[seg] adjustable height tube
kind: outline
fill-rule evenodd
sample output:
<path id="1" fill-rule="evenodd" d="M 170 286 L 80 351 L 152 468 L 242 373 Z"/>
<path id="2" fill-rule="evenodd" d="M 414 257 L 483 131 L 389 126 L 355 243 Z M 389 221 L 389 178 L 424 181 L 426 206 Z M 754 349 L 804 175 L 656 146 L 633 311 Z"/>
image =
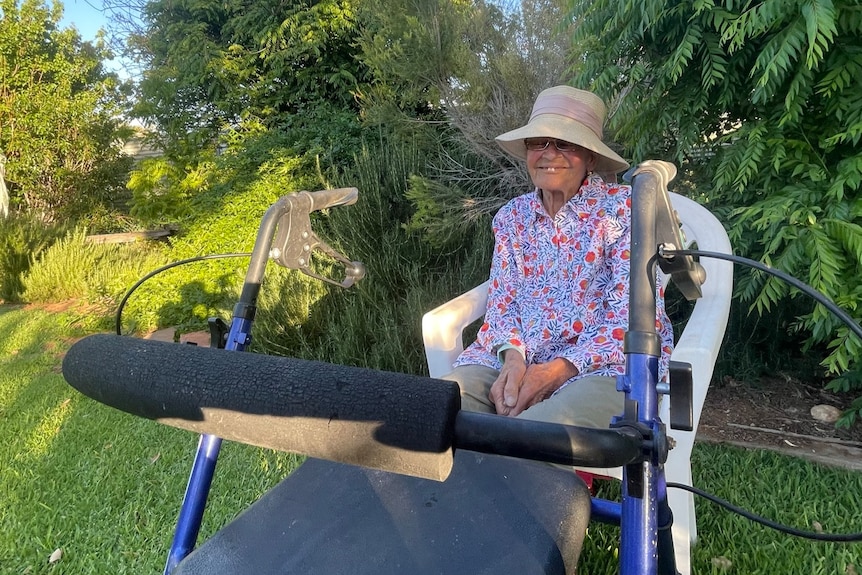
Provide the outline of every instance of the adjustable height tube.
<path id="1" fill-rule="evenodd" d="M 626 354 L 641 354 L 660 357 L 660 340 L 655 328 L 656 308 L 656 283 L 657 247 L 655 226 L 656 194 L 658 190 L 657 176 L 646 170 L 636 175 L 632 187 L 632 205 L 629 316 L 629 328 L 626 334 L 624 350 Z"/>
<path id="2" fill-rule="evenodd" d="M 658 431 L 658 412 L 656 388 L 659 356 L 662 348 L 655 328 L 656 308 L 655 281 L 656 263 L 655 200 L 658 183 L 655 174 L 648 170 L 639 169 L 634 179 L 632 189 L 632 225 L 630 275 L 629 327 L 625 337 L 626 374 L 621 377 L 620 385 L 626 396 L 626 413 L 623 419 L 629 421 L 635 418 L 642 427 Z M 620 568 L 621 573 L 636 573 L 644 575 L 657 575 L 657 543 L 654 536 L 657 528 L 657 495 L 658 469 L 651 460 L 624 467 L 622 490 Z"/>

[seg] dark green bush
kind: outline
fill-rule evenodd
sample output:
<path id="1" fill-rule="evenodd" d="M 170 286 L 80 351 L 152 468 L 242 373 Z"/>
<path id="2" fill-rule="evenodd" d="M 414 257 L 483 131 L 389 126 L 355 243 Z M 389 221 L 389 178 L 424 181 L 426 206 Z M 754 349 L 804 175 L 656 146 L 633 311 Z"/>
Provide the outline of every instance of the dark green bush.
<path id="1" fill-rule="evenodd" d="M 259 347 L 268 352 L 301 355 L 335 363 L 404 372 L 423 373 L 425 362 L 421 338 L 421 316 L 435 306 L 482 281 L 487 277 L 491 247 L 490 227 L 488 221 L 475 236 L 458 250 L 442 251 L 406 226 L 415 210 L 406 195 L 410 179 L 427 171 L 427 152 L 410 143 L 398 145 L 384 138 L 363 148 L 355 157 L 354 165 L 336 177 L 331 187 L 351 186 L 359 189 L 359 199 L 356 205 L 332 209 L 315 220 L 316 232 L 352 260 L 362 261 L 367 269 L 367 277 L 348 290 L 320 285 L 313 287 L 289 274 L 272 289 L 267 290 L 255 328 Z"/>

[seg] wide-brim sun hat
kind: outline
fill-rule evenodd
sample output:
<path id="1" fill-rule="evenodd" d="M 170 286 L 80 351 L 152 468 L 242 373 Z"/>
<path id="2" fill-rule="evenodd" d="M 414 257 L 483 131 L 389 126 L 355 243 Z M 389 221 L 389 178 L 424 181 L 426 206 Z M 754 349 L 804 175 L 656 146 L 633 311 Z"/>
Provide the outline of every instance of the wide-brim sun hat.
<path id="1" fill-rule="evenodd" d="M 526 125 L 498 136 L 495 140 L 502 149 L 517 158 L 526 161 L 527 153 L 524 138 L 552 138 L 577 144 L 597 154 L 594 170 L 600 173 L 617 173 L 628 168 L 629 164 L 603 142 L 603 128 L 606 115 L 606 107 L 601 98 L 591 92 L 567 86 L 559 86 L 543 90 L 536 99 L 529 121 Z"/>

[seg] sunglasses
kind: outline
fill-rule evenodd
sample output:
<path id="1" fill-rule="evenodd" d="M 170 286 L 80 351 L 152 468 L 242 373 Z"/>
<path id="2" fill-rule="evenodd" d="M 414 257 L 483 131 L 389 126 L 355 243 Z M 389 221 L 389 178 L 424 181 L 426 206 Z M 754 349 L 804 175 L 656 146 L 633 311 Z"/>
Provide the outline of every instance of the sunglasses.
<path id="1" fill-rule="evenodd" d="M 573 152 L 583 148 L 577 144 L 572 143 L 556 139 L 548 138 L 526 138 L 524 142 L 526 149 L 530 151 L 542 151 L 547 149 L 552 142 L 555 149 L 561 152 Z"/>

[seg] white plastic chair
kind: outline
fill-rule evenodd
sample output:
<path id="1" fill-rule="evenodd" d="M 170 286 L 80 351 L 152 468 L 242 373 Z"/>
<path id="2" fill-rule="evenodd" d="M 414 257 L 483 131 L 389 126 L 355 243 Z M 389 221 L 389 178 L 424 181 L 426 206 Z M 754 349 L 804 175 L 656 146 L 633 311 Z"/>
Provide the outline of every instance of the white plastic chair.
<path id="1" fill-rule="evenodd" d="M 701 258 L 700 262 L 706 270 L 706 281 L 702 287 L 702 297 L 696 301 L 691 316 L 677 342 L 671 360 L 692 364 L 693 375 L 693 431 L 689 432 L 668 429 L 668 435 L 675 440 L 675 447 L 670 451 L 665 468 L 667 481 L 692 485 L 690 458 L 700 417 L 718 352 L 723 339 L 731 302 L 733 273 L 731 262 L 711 258 Z M 430 377 L 440 377 L 450 372 L 454 361 L 464 348 L 462 331 L 485 314 L 488 291 L 488 281 L 423 315 L 422 329 Z M 672 203 L 679 216 L 687 241 L 701 250 L 731 254 L 731 248 L 726 231 L 712 213 L 697 202 L 674 193 L 670 193 Z M 693 494 L 679 489 L 668 489 L 668 500 L 674 516 L 673 537 L 678 571 L 683 575 L 690 575 L 690 552 L 697 535 Z M 592 473 L 622 479 L 622 468 L 610 469 L 584 469 Z M 669 401 L 661 401 L 660 412 L 661 421 L 669 422 Z"/>

